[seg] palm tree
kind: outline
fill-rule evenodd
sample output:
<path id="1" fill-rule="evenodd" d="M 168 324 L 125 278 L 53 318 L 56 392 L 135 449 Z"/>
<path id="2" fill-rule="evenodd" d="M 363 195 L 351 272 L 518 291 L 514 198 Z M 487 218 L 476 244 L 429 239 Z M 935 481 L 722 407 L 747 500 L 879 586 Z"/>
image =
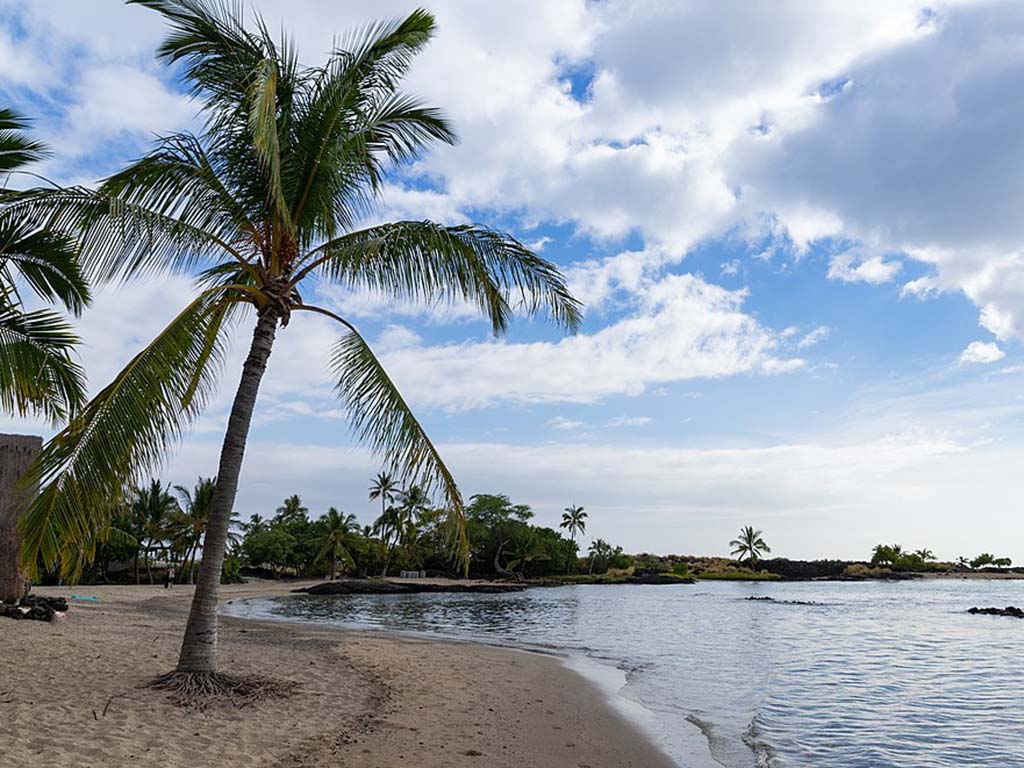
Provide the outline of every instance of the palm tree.
<path id="1" fill-rule="evenodd" d="M 252 514 L 248 523 L 243 523 L 242 526 L 243 532 L 246 536 L 263 532 L 267 527 L 266 521 L 257 514 Z"/>
<path id="2" fill-rule="evenodd" d="M 388 506 L 374 522 L 372 529 L 373 535 L 378 536 L 384 546 L 386 552 L 385 561 L 381 574 L 381 578 L 387 577 L 394 548 L 401 533 L 405 521 L 400 508 L 393 506 Z"/>
<path id="3" fill-rule="evenodd" d="M 588 575 L 592 575 L 596 559 L 605 559 L 609 557 L 613 551 L 612 547 L 607 542 L 599 538 L 592 541 L 588 549 L 589 561 Z"/>
<path id="4" fill-rule="evenodd" d="M 756 570 L 757 562 L 762 553 L 770 553 L 771 549 L 762 538 L 762 531 L 756 530 L 751 526 L 744 526 L 741 530 L 738 538 L 729 542 L 729 546 L 733 548 L 731 554 L 738 557 L 740 561 L 746 559 L 751 570 Z"/>
<path id="5" fill-rule="evenodd" d="M 292 495 L 284 500 L 283 505 L 277 508 L 275 520 L 278 522 L 289 522 L 303 517 L 308 514 L 308 508 L 302 505 L 301 498 L 297 495 Z"/>
<path id="6" fill-rule="evenodd" d="M 407 490 L 394 493 L 399 502 L 398 506 L 387 507 L 374 523 L 374 533 L 380 536 L 387 550 L 385 561 L 381 577 L 387 577 L 394 551 L 399 543 L 415 540 L 418 533 L 417 524 L 422 513 L 429 508 L 431 501 L 422 486 L 414 485 Z"/>
<path id="7" fill-rule="evenodd" d="M 379 498 L 381 502 L 381 514 L 384 515 L 387 505 L 393 502 L 401 490 L 398 484 L 390 474 L 381 471 L 371 483 L 368 492 L 369 500 L 372 501 Z"/>
<path id="8" fill-rule="evenodd" d="M 73 241 L 54 230 L 40 225 L 40 220 L 15 205 L 20 194 L 0 187 L 0 366 L 0 412 L 21 416 L 39 415 L 56 424 L 68 418 L 85 401 L 85 375 L 71 355 L 78 339 L 62 316 L 48 309 L 26 311 L 19 291 L 30 290 L 46 302 L 58 303 L 77 316 L 90 298 L 88 288 L 79 268 Z M 28 123 L 9 109 L 0 108 L 0 173 L 6 175 L 25 173 L 24 166 L 48 156 L 47 147 L 27 136 Z M 22 503 L 10 503 L 0 514 L 0 601 L 17 601 L 23 596 L 25 583 L 18 563 L 19 541 L 18 518 L 22 511 Z M 76 565 L 83 562 L 78 553 L 93 557 L 98 536 L 93 535 L 89 547 L 70 545 L 65 562 Z M 99 524 L 93 533 L 104 530 Z M 105 509 L 112 509 L 109 499 Z"/>
<path id="9" fill-rule="evenodd" d="M 891 546 L 882 544 L 876 544 L 872 551 L 872 565 L 892 564 L 894 561 L 894 554 Z"/>
<path id="10" fill-rule="evenodd" d="M 41 492 L 22 519 L 24 564 L 54 563 L 61 539 L 82 538 L 96 522 L 92 511 L 129 478 L 160 460 L 215 392 L 228 329 L 248 311 L 256 326 L 228 420 L 199 576 L 175 674 L 165 677 L 164 686 L 216 688 L 217 597 L 229 523 L 257 394 L 278 331 L 298 315 L 313 313 L 337 323 L 340 335 L 329 361 L 356 436 L 408 479 L 440 490 L 456 534 L 452 552 L 465 568 L 468 557 L 462 499 L 452 474 L 354 323 L 306 300 L 315 281 L 368 290 L 396 300 L 471 302 L 487 316 L 495 333 L 502 334 L 517 311 L 530 316 L 545 311 L 570 332 L 579 326 L 579 307 L 558 269 L 506 235 L 474 225 L 449 226 L 410 221 L 355 228 L 380 194 L 388 164 L 409 162 L 430 144 L 456 140 L 443 114 L 398 91 L 401 79 L 434 32 L 434 17 L 419 9 L 404 19 L 372 25 L 352 35 L 318 68 L 300 66 L 291 40 L 276 41 L 264 23 L 250 32 L 235 7 L 206 0 L 131 0 L 161 13 L 172 29 L 158 50 L 164 62 L 177 63 L 205 119 L 199 134 L 179 133 L 161 138 L 154 150 L 95 189 L 73 188 L 31 196 L 24 205 L 79 228 L 83 260 L 98 279 L 117 279 L 161 270 L 198 271 L 198 295 L 44 450 L 35 466 Z"/>
<path id="11" fill-rule="evenodd" d="M 515 546 L 510 554 L 511 558 L 506 566 L 511 570 L 517 573 L 517 579 L 522 579 L 526 577 L 530 566 L 535 562 L 550 560 L 550 556 L 539 547 L 535 534 L 531 532 L 528 536 L 523 537 Z"/>
<path id="12" fill-rule="evenodd" d="M 145 543 L 143 553 L 148 581 L 153 585 L 152 564 L 152 554 L 158 549 L 163 549 L 162 543 L 166 537 L 167 528 L 173 514 L 179 511 L 177 500 L 169 493 L 170 485 L 164 486 L 160 480 L 153 478 L 148 486 L 135 489 L 131 503 L 134 518 L 140 523 Z"/>
<path id="13" fill-rule="evenodd" d="M 207 478 L 199 477 L 193 489 L 177 485 L 175 489 L 179 497 L 181 509 L 178 514 L 173 516 L 171 530 L 172 539 L 182 553 L 183 572 L 180 577 L 185 583 L 192 584 L 196 557 L 201 548 L 212 508 L 217 478 Z M 238 535 L 230 530 L 231 526 L 240 525 L 237 520 L 237 513 L 233 513 L 228 534 L 228 541 L 238 540 Z"/>
<path id="14" fill-rule="evenodd" d="M 566 529 L 570 532 L 572 543 L 575 544 L 577 534 L 585 534 L 587 514 L 582 506 L 571 505 L 563 511 L 560 527 Z"/>
<path id="15" fill-rule="evenodd" d="M 0 188 L 0 317 L 0 411 L 20 416 L 41 415 L 55 424 L 67 419 L 85 401 L 85 375 L 81 366 L 72 359 L 72 350 L 79 340 L 60 314 L 46 309 L 25 311 L 19 290 L 29 289 L 45 301 L 59 303 L 77 317 L 90 299 L 89 290 L 78 264 L 75 243 L 58 229 L 44 226 L 42 221 L 18 203 L 28 194 Z M 49 148 L 27 136 L 29 123 L 9 109 L 0 108 L 0 175 L 27 173 L 24 166 L 49 156 Z"/>
<path id="16" fill-rule="evenodd" d="M 930 549 L 925 548 L 917 550 L 912 553 L 925 562 L 932 561 L 936 559 L 934 553 Z"/>
<path id="17" fill-rule="evenodd" d="M 325 517 L 325 534 L 320 540 L 322 548 L 317 556 L 317 562 L 330 553 L 332 563 L 331 580 L 336 580 L 337 576 L 339 559 L 343 559 L 349 565 L 353 565 L 353 559 L 348 548 L 349 543 L 353 535 L 360 529 L 354 514 L 342 514 L 336 508 L 330 507 Z"/>

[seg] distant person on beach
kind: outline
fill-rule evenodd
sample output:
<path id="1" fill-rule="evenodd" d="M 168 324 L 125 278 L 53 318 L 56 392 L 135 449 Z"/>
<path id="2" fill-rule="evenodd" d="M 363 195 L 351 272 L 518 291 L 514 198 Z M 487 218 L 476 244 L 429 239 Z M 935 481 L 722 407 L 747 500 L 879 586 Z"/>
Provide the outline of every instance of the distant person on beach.
<path id="1" fill-rule="evenodd" d="M 168 589 L 172 587 L 175 575 L 175 571 L 172 566 L 165 571 L 163 584 L 165 589 Z"/>

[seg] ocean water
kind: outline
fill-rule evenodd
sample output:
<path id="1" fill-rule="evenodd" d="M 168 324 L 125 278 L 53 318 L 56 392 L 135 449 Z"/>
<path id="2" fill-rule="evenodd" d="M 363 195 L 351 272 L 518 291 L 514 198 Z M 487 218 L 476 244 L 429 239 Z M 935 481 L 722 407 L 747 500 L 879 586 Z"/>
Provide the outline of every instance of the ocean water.
<path id="1" fill-rule="evenodd" d="M 920 582 L 704 583 L 688 586 L 579 586 L 532 590 L 510 595 L 299 596 L 236 602 L 225 609 L 235 616 L 327 623 L 341 627 L 406 632 L 540 649 L 565 655 L 568 665 L 593 678 L 627 716 L 635 719 L 680 765 L 689 768 L 883 768 L 1024 767 L 1024 620 L 968 615 L 969 606 L 1024 605 L 1024 581 L 929 580 Z M 769 595 L 774 601 L 746 600 Z"/>

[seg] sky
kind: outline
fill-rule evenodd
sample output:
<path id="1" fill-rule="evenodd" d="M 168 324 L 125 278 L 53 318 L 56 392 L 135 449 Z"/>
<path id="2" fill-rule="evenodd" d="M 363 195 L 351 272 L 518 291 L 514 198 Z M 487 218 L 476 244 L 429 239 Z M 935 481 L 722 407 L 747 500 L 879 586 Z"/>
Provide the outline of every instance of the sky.
<path id="1" fill-rule="evenodd" d="M 635 552 L 725 554 L 741 524 L 759 527 L 778 556 L 865 558 L 879 541 L 929 548 L 946 560 L 988 551 L 1024 562 L 1024 473 L 1024 249 L 1024 5 L 1014 2 L 654 1 L 513 0 L 503 3 L 422 1 L 437 17 L 438 35 L 413 66 L 405 89 L 446 110 L 461 140 L 392 173 L 372 221 L 409 218 L 484 224 L 510 233 L 562 267 L 586 314 L 580 334 L 567 338 L 543 321 L 520 318 L 500 340 L 467 306 L 400 306 L 341 286 L 317 285 L 318 301 L 358 323 L 437 444 L 465 494 L 501 493 L 534 508 L 538 523 L 554 525 L 567 504 L 586 507 L 589 533 Z M 55 154 L 34 170 L 55 182 L 91 184 L 145 152 L 156 135 L 199 127 L 178 75 L 152 56 L 164 30 L 158 14 L 111 0 L 0 0 L 0 102 L 30 117 Z M 297 492 L 316 515 L 332 505 L 372 522 L 366 488 L 381 463 L 353 443 L 325 366 L 335 334 L 325 318 L 302 316 L 280 333 L 260 395 L 236 507 L 243 517 L 272 514 L 282 498 Z M 188 275 L 167 275 L 102 290 L 78 324 L 92 391 L 97 391 L 183 306 L 193 289 Z M 402 0 L 265 0 L 248 6 L 295 37 L 303 63 L 318 65 L 347 30 L 418 7 Z M 177 484 L 212 474 L 250 330 L 241 328 L 214 403 L 157 474 Z M 52 434 L 48 426 L 2 418 L 2 430 Z"/>

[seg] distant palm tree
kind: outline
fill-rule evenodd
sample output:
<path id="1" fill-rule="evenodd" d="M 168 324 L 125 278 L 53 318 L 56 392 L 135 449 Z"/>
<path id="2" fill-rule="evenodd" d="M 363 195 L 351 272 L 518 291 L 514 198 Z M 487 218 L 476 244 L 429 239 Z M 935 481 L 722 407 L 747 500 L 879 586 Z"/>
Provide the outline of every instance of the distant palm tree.
<path id="1" fill-rule="evenodd" d="M 563 511 L 560 527 L 568 530 L 574 546 L 576 542 L 576 536 L 585 534 L 587 514 L 582 506 L 571 505 Z"/>
<path id="2" fill-rule="evenodd" d="M 511 557 L 507 565 L 509 569 L 517 573 L 517 580 L 527 577 L 530 566 L 534 563 L 549 560 L 550 556 L 539 547 L 535 534 L 532 533 L 518 541 L 510 553 Z"/>
<path id="3" fill-rule="evenodd" d="M 957 558 L 956 564 L 958 568 L 965 569 L 970 566 L 970 559 L 963 556 Z"/>
<path id="4" fill-rule="evenodd" d="M 183 566 L 180 578 L 188 584 L 192 584 L 196 558 L 202 547 L 213 506 L 213 499 L 216 486 L 216 478 L 204 478 L 200 477 L 192 490 L 179 485 L 175 487 L 182 508 L 180 512 L 172 517 L 172 537 L 183 554 Z M 232 512 L 227 538 L 230 545 L 239 543 L 240 537 L 232 528 L 242 527 L 236 512 Z"/>
<path id="5" fill-rule="evenodd" d="M 917 550 L 912 553 L 921 559 L 921 560 L 926 562 L 936 560 L 934 553 L 930 549 L 925 548 Z"/>
<path id="6" fill-rule="evenodd" d="M 98 510 L 128 479 L 158 463 L 216 393 L 229 332 L 243 316 L 253 320 L 251 341 L 231 407 L 217 471 L 217 487 L 198 579 L 175 673 L 161 680 L 163 687 L 211 690 L 232 686 L 216 676 L 217 605 L 228 529 L 259 389 L 277 336 L 295 316 L 310 313 L 329 320 L 340 334 L 327 361 L 356 437 L 407 477 L 439 489 L 457 538 L 453 553 L 464 567 L 469 565 L 463 502 L 456 481 L 400 392 L 353 322 L 331 310 L 307 302 L 323 284 L 368 291 L 404 302 L 460 301 L 479 308 L 496 334 L 504 333 L 514 314 L 546 314 L 569 331 L 579 328 L 580 309 L 558 268 L 505 234 L 473 225 L 446 226 L 420 220 L 359 227 L 386 185 L 390 167 L 414 161 L 427 146 L 456 140 L 443 114 L 400 91 L 402 79 L 435 30 L 433 15 L 418 9 L 402 19 L 367 25 L 334 47 L 322 67 L 301 66 L 293 42 L 261 22 L 249 29 L 241 5 L 213 0 L 131 0 L 159 12 L 171 29 L 158 50 L 199 104 L 199 130 L 162 136 L 148 154 L 94 188 L 75 187 L 34 194 L 22 206 L 78 230 L 82 261 L 99 280 L 118 280 L 166 270 L 197 277 L 195 296 L 66 429 L 50 440 L 35 464 L 40 493 L 21 520 L 24 564 L 56 564 L 61 541 L 81 539 L 97 522 Z"/>
<path id="7" fill-rule="evenodd" d="M 151 479 L 149 486 L 134 489 L 131 504 L 134 518 L 141 523 L 144 540 L 143 554 L 149 583 L 153 583 L 152 566 L 152 555 L 157 548 L 156 543 L 165 541 L 167 528 L 173 513 L 179 511 L 178 501 L 170 494 L 170 485 L 165 486 L 157 479 Z"/>
<path id="8" fill-rule="evenodd" d="M 257 514 L 252 514 L 250 517 L 249 522 L 241 525 L 246 536 L 260 533 L 266 530 L 267 526 L 266 521 Z"/>
<path id="9" fill-rule="evenodd" d="M 894 561 L 894 554 L 891 546 L 883 544 L 876 544 L 872 551 L 872 557 L 871 561 L 872 565 L 877 565 L 892 564 Z"/>
<path id="10" fill-rule="evenodd" d="M 337 580 L 339 559 L 349 565 L 353 565 L 353 559 L 348 547 L 352 538 L 359 530 L 359 525 L 354 515 L 340 513 L 336 508 L 330 507 L 325 517 L 325 535 L 320 539 L 321 549 L 317 556 L 317 562 L 329 554 L 332 562 L 331 580 Z"/>
<path id="11" fill-rule="evenodd" d="M 299 519 L 308 514 L 309 510 L 303 505 L 299 495 L 292 495 L 284 500 L 283 505 L 278 507 L 276 511 L 276 520 L 279 522 L 290 522 Z"/>
<path id="12" fill-rule="evenodd" d="M 374 521 L 372 530 L 373 534 L 379 537 L 385 548 L 385 560 L 381 574 L 382 579 L 387 577 L 394 548 L 401 534 L 404 523 L 404 517 L 400 508 L 393 506 L 389 506 L 384 509 L 379 517 Z"/>
<path id="13" fill-rule="evenodd" d="M 407 545 L 415 540 L 418 534 L 418 523 L 421 516 L 431 505 L 431 501 L 422 487 L 414 484 L 409 489 L 395 493 L 399 505 L 386 508 L 374 525 L 374 530 L 384 541 L 387 551 L 382 577 L 387 576 L 395 548 L 400 544 Z"/>
<path id="14" fill-rule="evenodd" d="M 381 514 L 383 515 L 386 509 L 387 505 L 393 502 L 401 490 L 398 484 L 390 474 L 381 471 L 371 483 L 368 493 L 369 500 L 381 499 Z"/>
<path id="15" fill-rule="evenodd" d="M 746 558 L 752 571 L 756 568 L 757 562 L 762 553 L 770 553 L 771 549 L 762 538 L 762 531 L 756 530 L 751 526 L 746 526 L 741 529 L 739 537 L 729 542 L 729 546 L 733 548 L 731 554 L 737 557 L 741 561 Z"/>
<path id="16" fill-rule="evenodd" d="M 607 542 L 602 539 L 598 538 L 591 543 L 588 549 L 588 554 L 590 559 L 588 571 L 589 576 L 593 574 L 594 567 L 596 559 L 605 559 L 611 556 L 613 549 Z"/>

